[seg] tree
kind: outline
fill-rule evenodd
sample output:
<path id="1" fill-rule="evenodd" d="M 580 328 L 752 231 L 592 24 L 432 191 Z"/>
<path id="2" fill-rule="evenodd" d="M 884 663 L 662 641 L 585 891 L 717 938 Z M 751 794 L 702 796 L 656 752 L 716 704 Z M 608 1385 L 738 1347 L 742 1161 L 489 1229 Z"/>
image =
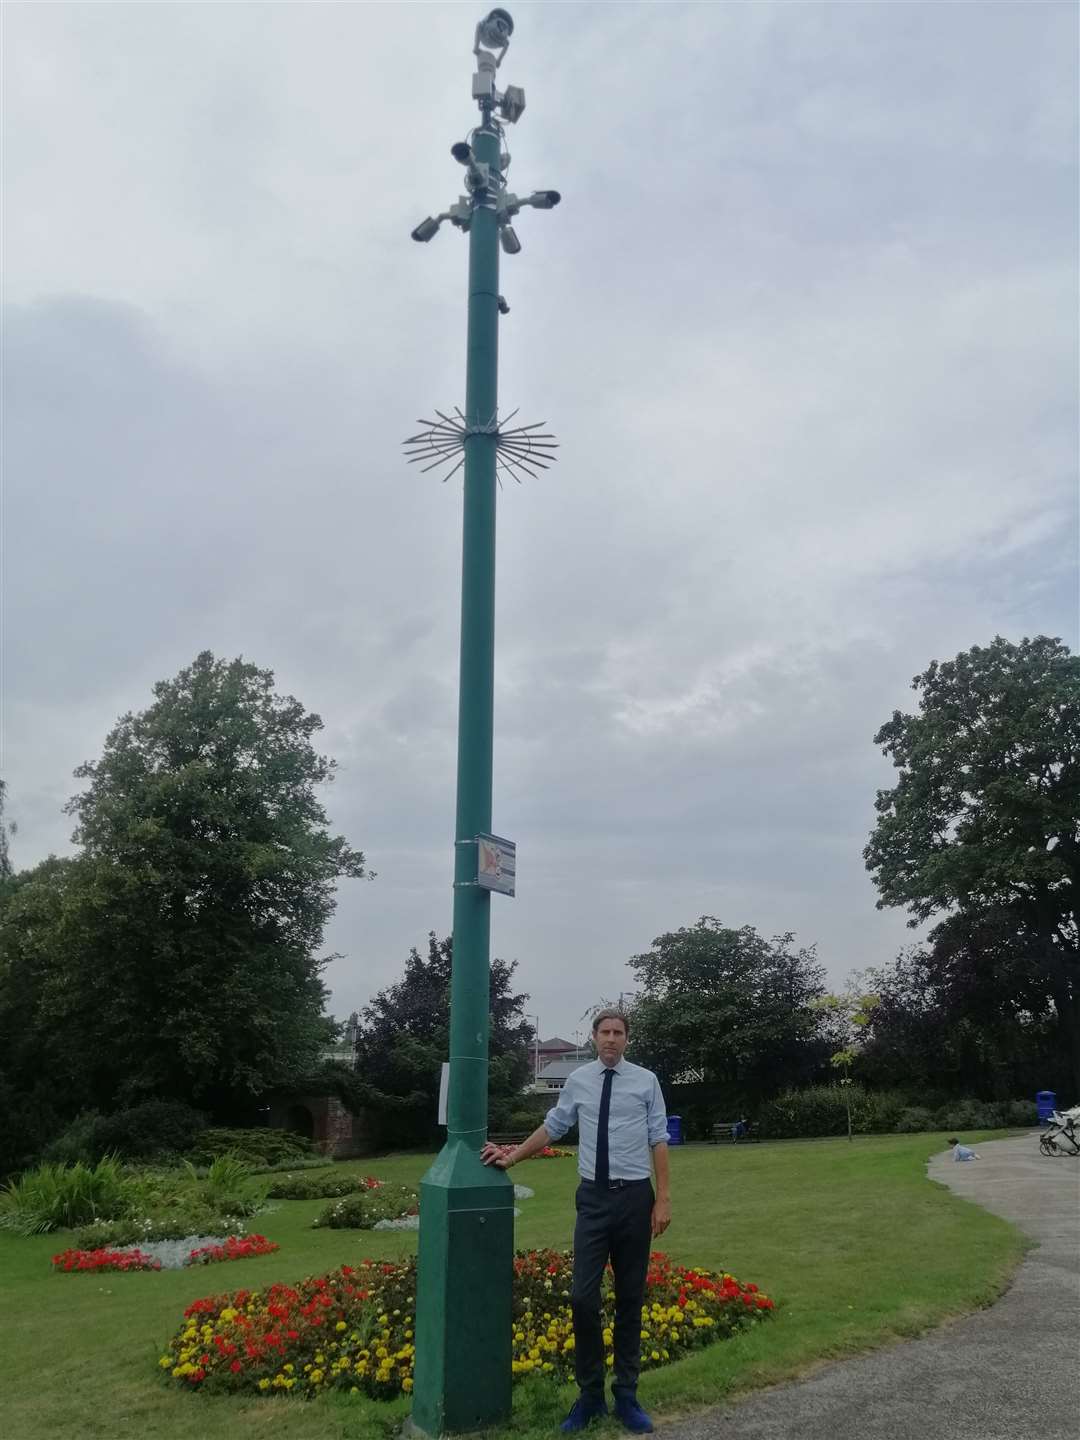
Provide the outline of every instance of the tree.
<path id="1" fill-rule="evenodd" d="M 841 1084 L 844 1094 L 849 1142 L 853 1141 L 853 1130 L 850 1091 L 853 1082 L 851 1072 L 865 1041 L 868 1026 L 880 998 L 875 994 L 862 992 L 858 977 L 854 977 L 843 994 L 825 994 L 811 1003 L 823 1019 L 826 1036 L 830 1042 L 839 1046 L 828 1055 L 831 1066 L 841 1073 Z"/>
<path id="2" fill-rule="evenodd" d="M 880 892 L 878 907 L 906 906 L 915 925 L 939 914 L 943 921 L 931 934 L 932 954 L 949 955 L 959 934 L 969 947 L 993 931 L 1001 955 L 1003 936 L 1014 968 L 1036 982 L 1043 1004 L 1052 1004 L 1075 1086 L 1080 1090 L 1080 663 L 1059 640 L 1039 635 L 1015 645 L 999 637 L 915 676 L 912 687 L 920 692 L 918 715 L 896 712 L 874 737 L 900 773 L 896 787 L 877 792 L 878 819 L 863 856 Z"/>
<path id="3" fill-rule="evenodd" d="M 705 915 L 696 924 L 656 938 L 650 951 L 629 959 L 640 986 L 630 1014 L 633 1056 L 656 1071 L 664 1083 L 699 1077 L 729 1104 L 752 1104 L 779 1089 L 811 1079 L 825 1057 L 813 1004 L 824 992 L 823 975 L 813 947 L 794 950 L 794 936 L 789 933 L 766 940 L 751 926 L 732 929 Z"/>
<path id="4" fill-rule="evenodd" d="M 154 686 L 155 703 L 142 713 L 124 715 L 108 737 L 101 760 L 75 772 L 90 785 L 70 803 L 81 853 L 71 861 L 49 860 L 27 875 L 5 908 L 5 936 L 0 948 L 0 1027 L 26 1024 L 26 1034 L 54 1038 L 26 1060 L 88 1106 L 106 1110 L 156 1096 L 193 1102 L 224 1116 L 315 1065 L 330 1033 L 318 947 L 334 905 L 335 880 L 365 875 L 364 856 L 330 833 L 316 787 L 332 779 L 335 765 L 311 746 L 322 721 L 293 698 L 275 694 L 272 674 L 242 660 L 219 661 L 206 651 L 175 678 Z M 35 1009 L 25 1017 L 9 994 L 14 973 L 24 977 Z"/>
<path id="5" fill-rule="evenodd" d="M 10 879 L 13 873 L 13 869 L 10 858 L 9 837 L 15 834 L 17 829 L 15 822 L 5 822 L 6 782 L 0 778 L 0 884 Z"/>
<path id="6" fill-rule="evenodd" d="M 1018 944 L 1015 915 L 991 911 L 977 917 L 959 913 L 936 928 L 932 945 L 910 948 L 873 975 L 878 996 L 858 1062 L 859 1075 L 870 1084 L 919 1091 L 937 1101 L 964 1096 L 1003 1101 L 1031 1094 L 1039 1088 L 1069 1089 L 1067 1057 L 1062 1053 L 1055 1013 L 1030 947 Z"/>
<path id="7" fill-rule="evenodd" d="M 356 1043 L 357 1092 L 363 1104 L 384 1117 L 387 1139 L 403 1145 L 430 1143 L 437 1135 L 437 1105 L 441 1064 L 448 1059 L 452 937 L 440 939 L 431 931 L 426 956 L 412 948 L 400 981 L 378 993 L 360 1014 Z M 511 985 L 517 963 L 494 958 L 490 967 L 489 1112 L 492 1129 L 506 1128 L 510 1112 L 518 1102 L 531 1073 L 528 1048 L 534 1034 L 522 1011 L 528 995 L 512 993 Z"/>

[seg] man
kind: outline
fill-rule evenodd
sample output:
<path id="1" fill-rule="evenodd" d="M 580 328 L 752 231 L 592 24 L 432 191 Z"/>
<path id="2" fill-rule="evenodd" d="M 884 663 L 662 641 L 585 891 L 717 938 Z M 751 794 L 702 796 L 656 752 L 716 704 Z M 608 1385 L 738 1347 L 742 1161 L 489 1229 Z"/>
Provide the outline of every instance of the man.
<path id="1" fill-rule="evenodd" d="M 579 1128 L 579 1186 L 577 1191 L 572 1306 L 575 1341 L 575 1366 L 580 1395 L 560 1428 L 565 1432 L 578 1431 L 608 1412 L 604 1396 L 605 1350 L 601 1320 L 601 1281 L 609 1258 L 614 1272 L 616 1315 L 614 1330 L 614 1408 L 625 1427 L 635 1433 L 651 1432 L 654 1425 L 635 1397 L 640 1363 L 641 1311 L 652 1239 L 669 1228 L 671 1214 L 665 1102 L 655 1074 L 624 1059 L 630 1025 L 621 1011 L 606 1009 L 594 1016 L 592 1032 L 598 1059 L 571 1072 L 557 1102 L 534 1133 L 519 1146 L 503 1148 L 488 1143 L 480 1154 L 485 1163 L 507 1168 L 561 1138 L 576 1122 Z M 655 1193 L 650 1179 L 655 1169 Z"/>

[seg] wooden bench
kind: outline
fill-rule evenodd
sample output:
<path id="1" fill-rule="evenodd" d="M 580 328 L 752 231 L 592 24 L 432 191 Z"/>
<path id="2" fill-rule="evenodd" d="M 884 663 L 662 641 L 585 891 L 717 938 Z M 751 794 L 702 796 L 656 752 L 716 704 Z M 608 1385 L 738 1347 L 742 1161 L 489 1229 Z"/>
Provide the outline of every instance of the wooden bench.
<path id="1" fill-rule="evenodd" d="M 488 1133 L 488 1142 L 498 1145 L 521 1145 L 528 1137 L 528 1132 L 506 1132 L 502 1133 Z"/>
<path id="2" fill-rule="evenodd" d="M 713 1144 L 728 1143 L 760 1143 L 761 1137 L 752 1130 L 750 1134 L 742 1136 L 737 1142 L 733 1134 L 733 1128 L 737 1121 L 720 1121 L 713 1124 L 711 1128 L 711 1139 Z"/>

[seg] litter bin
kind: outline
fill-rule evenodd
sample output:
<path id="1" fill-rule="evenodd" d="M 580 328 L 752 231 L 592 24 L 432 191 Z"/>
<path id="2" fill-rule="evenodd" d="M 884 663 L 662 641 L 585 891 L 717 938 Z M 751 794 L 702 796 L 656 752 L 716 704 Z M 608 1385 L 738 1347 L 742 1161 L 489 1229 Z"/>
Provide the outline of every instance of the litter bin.
<path id="1" fill-rule="evenodd" d="M 1041 1091 L 1036 1093 L 1036 1101 L 1038 1124 L 1049 1124 L 1056 1107 L 1056 1092 L 1048 1091 Z"/>
<path id="2" fill-rule="evenodd" d="M 682 1117 L 675 1115 L 669 1115 L 667 1121 L 668 1145 L 673 1146 L 683 1144 L 682 1121 Z"/>

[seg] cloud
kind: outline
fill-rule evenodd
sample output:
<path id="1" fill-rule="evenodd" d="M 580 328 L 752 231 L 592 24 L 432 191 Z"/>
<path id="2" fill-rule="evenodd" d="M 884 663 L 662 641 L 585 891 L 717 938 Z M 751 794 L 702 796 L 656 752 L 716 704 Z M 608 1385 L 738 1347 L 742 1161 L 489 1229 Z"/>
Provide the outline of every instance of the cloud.
<path id="1" fill-rule="evenodd" d="M 509 135 L 514 187 L 559 186 L 564 205 L 522 218 L 523 254 L 502 267 L 501 396 L 559 433 L 561 461 L 544 479 L 499 494 L 495 828 L 520 842 L 519 898 L 494 901 L 494 949 L 515 958 L 546 1031 L 569 1033 L 589 1002 L 627 986 L 626 957 L 703 913 L 816 942 L 832 974 L 887 959 L 909 936 L 901 915 L 879 913 L 861 859 L 876 791 L 892 774 L 871 740 L 926 663 L 1002 634 L 1057 633 L 1076 646 L 1076 14 L 1060 7 L 585 5 L 528 9 L 501 74 L 528 89 L 526 117 Z M 333 823 L 369 854 L 378 881 L 344 886 L 326 946 L 344 954 L 328 971 L 340 1014 L 397 977 L 409 946 L 450 925 L 462 492 L 402 464 L 400 442 L 430 410 L 462 399 L 465 251 L 456 232 L 416 247 L 407 232 L 461 186 L 447 148 L 469 125 L 470 18 L 457 6 L 389 7 L 24 7 L 7 17 L 4 760 L 21 864 L 68 843 L 60 807 L 117 716 L 206 647 L 264 664 L 327 723 L 321 741 L 341 766 L 327 800 Z"/>

